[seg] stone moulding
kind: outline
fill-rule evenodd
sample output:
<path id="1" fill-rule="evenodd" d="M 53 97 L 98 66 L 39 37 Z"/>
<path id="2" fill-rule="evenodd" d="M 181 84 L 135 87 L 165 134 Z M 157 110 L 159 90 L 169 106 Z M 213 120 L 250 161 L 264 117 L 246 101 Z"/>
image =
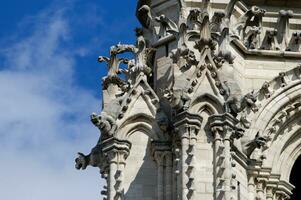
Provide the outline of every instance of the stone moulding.
<path id="1" fill-rule="evenodd" d="M 301 34 L 294 29 L 301 16 L 298 11 L 282 10 L 277 11 L 267 6 L 263 9 L 255 5 L 249 6 L 237 0 L 223 1 L 213 1 L 179 0 L 170 1 L 140 0 L 137 4 L 136 15 L 143 28 L 136 28 L 136 44 L 118 44 L 111 47 L 108 57 L 100 56 L 98 60 L 107 64 L 108 74 L 103 79 L 103 109 L 101 114 L 91 114 L 91 121 L 100 130 L 100 139 L 88 155 L 80 153 L 76 161 L 76 169 L 85 169 L 89 166 L 98 167 L 106 183 L 102 195 L 107 200 L 142 199 L 157 200 L 194 200 L 198 199 L 229 200 L 283 200 L 289 197 L 293 188 L 288 177 L 301 149 L 301 137 L 297 134 L 301 129 L 300 119 L 301 115 L 301 66 L 296 63 L 301 57 L 300 51 Z M 270 65 L 285 59 L 296 65 L 295 69 L 277 71 L 278 75 L 273 80 L 265 79 L 262 87 L 246 86 L 248 75 L 245 69 L 244 59 L 252 59 L 263 60 Z M 257 72 L 261 73 L 259 66 L 254 66 Z M 125 53 L 131 54 L 132 59 L 128 59 Z M 269 26 L 265 23 L 272 18 Z M 297 19 L 292 26 L 292 18 Z"/>

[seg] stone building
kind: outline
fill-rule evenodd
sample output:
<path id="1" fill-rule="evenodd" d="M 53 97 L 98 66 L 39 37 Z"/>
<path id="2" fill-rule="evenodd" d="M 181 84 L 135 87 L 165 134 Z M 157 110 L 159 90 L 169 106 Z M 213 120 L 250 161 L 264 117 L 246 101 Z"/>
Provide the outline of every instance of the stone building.
<path id="1" fill-rule="evenodd" d="M 136 29 L 137 41 L 135 45 L 123 44 L 112 46 L 108 53 L 108 57 L 100 56 L 98 61 L 106 63 L 109 69 L 107 76 L 103 78 L 103 109 L 101 114 L 91 114 L 91 121 L 102 132 L 99 140 L 88 156 L 80 153 L 76 161 L 76 169 L 84 169 L 89 165 L 99 168 L 101 175 L 106 181 L 102 194 L 104 199 L 111 200 L 240 200 L 280 200 L 289 199 L 293 193 L 297 194 L 298 178 L 299 174 L 301 146 L 301 67 L 301 55 L 300 51 L 301 33 L 301 1 L 297 0 L 143 0 L 138 0 L 136 15 L 142 26 Z M 133 55 L 133 59 L 124 58 L 125 53 Z M 296 195 L 293 199 L 299 199 Z"/>

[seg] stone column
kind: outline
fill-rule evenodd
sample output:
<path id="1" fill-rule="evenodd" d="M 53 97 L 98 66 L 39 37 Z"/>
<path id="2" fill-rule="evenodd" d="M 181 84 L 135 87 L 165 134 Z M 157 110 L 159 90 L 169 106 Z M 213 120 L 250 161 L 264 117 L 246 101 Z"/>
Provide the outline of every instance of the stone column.
<path id="1" fill-rule="evenodd" d="M 230 138 L 232 130 L 229 130 L 225 135 L 223 142 L 224 142 L 224 147 L 225 159 L 224 163 L 225 167 L 224 175 L 225 183 L 224 181 L 225 196 L 225 200 L 230 200 L 232 196 L 231 185 L 232 174 L 231 159 L 231 146 Z"/>
<path id="2" fill-rule="evenodd" d="M 166 197 L 165 200 L 173 200 L 172 193 L 172 185 L 173 187 L 172 180 L 173 175 L 172 170 L 172 153 L 170 152 L 166 152 L 165 155 L 166 168 L 165 177 L 166 183 L 165 181 L 166 189 L 165 193 Z"/>
<path id="3" fill-rule="evenodd" d="M 257 198 L 255 199 L 260 200 L 265 200 L 265 187 L 266 181 L 265 179 L 257 178 L 257 182 L 256 186 Z"/>
<path id="4" fill-rule="evenodd" d="M 103 152 L 107 159 L 108 165 L 109 165 L 108 176 L 108 182 L 107 180 L 108 185 L 107 200 L 123 200 L 124 198 L 123 174 L 126 163 L 125 161 L 129 154 L 131 146 L 131 143 L 127 141 L 121 141 L 115 138 L 109 138 L 103 142 Z"/>
<path id="5" fill-rule="evenodd" d="M 164 198 L 164 171 L 163 167 L 164 157 L 164 153 L 159 151 L 158 151 L 154 153 L 155 160 L 157 164 L 157 199 L 159 200 L 163 200 Z"/>
<path id="6" fill-rule="evenodd" d="M 219 133 L 222 132 L 223 129 L 220 127 L 215 127 L 211 129 L 214 135 L 214 145 L 213 143 L 214 149 L 214 156 L 213 154 L 214 160 L 214 183 L 215 187 L 214 194 L 214 199 L 218 199 L 218 198 L 223 192 L 223 188 L 221 188 L 224 180 L 223 179 L 219 174 L 224 170 L 224 166 L 220 165 L 224 162 L 224 158 L 226 158 L 222 155 L 224 151 L 224 147 L 222 144 L 222 138 L 221 138 Z"/>
<path id="7" fill-rule="evenodd" d="M 172 159 L 171 144 L 170 142 L 154 141 L 152 143 L 152 153 L 155 160 L 157 164 L 157 199 L 160 200 L 165 200 L 172 199 L 171 194 L 172 196 Z"/>
<path id="8" fill-rule="evenodd" d="M 195 172 L 195 162 L 194 164 L 195 156 L 195 147 L 197 138 L 196 136 L 201 126 L 202 119 L 199 115 L 186 112 L 184 112 L 177 115 L 174 124 L 176 131 L 177 136 L 181 143 L 180 161 L 181 167 L 180 173 L 181 175 L 180 182 L 181 196 L 180 200 L 195 200 L 194 176 L 195 178 L 194 170 Z"/>
<path id="9" fill-rule="evenodd" d="M 214 176 L 215 188 L 214 190 L 215 194 L 215 199 L 231 200 L 236 199 L 236 195 L 233 193 L 236 188 L 236 177 L 233 172 L 233 168 L 236 165 L 232 162 L 231 145 L 233 140 L 238 138 L 242 136 L 243 130 L 236 127 L 238 120 L 226 112 L 225 114 L 220 115 L 216 115 L 209 118 L 209 121 L 212 133 L 214 136 L 214 145 L 215 149 L 214 156 L 214 172 L 215 178 Z"/>
<path id="10" fill-rule="evenodd" d="M 255 200 L 256 194 L 255 178 L 254 175 L 250 175 L 248 181 L 248 185 L 249 199 L 251 200 Z"/>
<path id="11" fill-rule="evenodd" d="M 109 171 L 108 188 L 108 200 L 114 200 L 115 194 L 116 196 L 116 191 L 114 187 L 116 183 L 115 176 L 117 169 L 117 164 L 116 153 L 113 151 L 109 152 L 107 154 L 109 166 Z"/>
<path id="12" fill-rule="evenodd" d="M 181 132 L 183 131 L 184 133 L 181 133 L 181 170 L 181 186 L 182 196 L 182 200 L 188 200 L 187 194 L 188 196 L 188 190 L 187 186 L 188 182 L 188 177 L 186 173 L 188 168 L 187 161 L 187 152 L 189 144 L 189 139 L 187 135 L 189 134 L 187 133 L 189 128 L 187 127 L 186 126 L 184 130 L 181 130 Z"/>
<path id="13" fill-rule="evenodd" d="M 116 189 L 117 197 L 116 199 L 124 199 L 124 170 L 126 163 L 125 161 L 128 154 L 127 153 L 127 152 L 122 151 L 118 151 L 117 154 L 117 171 L 115 179 L 118 184 L 115 189 Z"/>
<path id="14" fill-rule="evenodd" d="M 175 159 L 173 160 L 174 174 L 174 179 L 175 183 L 173 189 L 174 187 L 173 195 L 173 199 L 180 200 L 181 198 L 181 180 L 180 176 L 181 158 L 180 150 L 177 146 L 174 150 L 174 155 Z"/>

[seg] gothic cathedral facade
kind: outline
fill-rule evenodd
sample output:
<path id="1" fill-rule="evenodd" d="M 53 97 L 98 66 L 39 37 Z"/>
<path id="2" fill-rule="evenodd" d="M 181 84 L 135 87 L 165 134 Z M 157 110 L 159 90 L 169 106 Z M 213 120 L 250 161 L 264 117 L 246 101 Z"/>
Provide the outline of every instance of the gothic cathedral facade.
<path id="1" fill-rule="evenodd" d="M 105 182 L 102 192 L 103 199 L 110 200 L 280 200 L 289 199 L 295 187 L 290 180 L 291 171 L 301 153 L 301 64 L 301 11 L 301 2 L 289 0 L 149 0 L 138 0 L 136 14 L 142 28 L 136 28 L 137 44 L 118 44 L 110 48 L 106 56 L 99 56 L 99 62 L 105 62 L 108 67 L 108 74 L 103 79 L 102 101 L 103 107 L 101 114 L 91 114 L 91 121 L 101 132 L 99 141 L 88 156 L 80 153 L 76 161 L 76 169 L 84 169 L 88 166 L 98 167 Z M 132 55 L 131 59 L 125 57 L 125 53 Z"/>

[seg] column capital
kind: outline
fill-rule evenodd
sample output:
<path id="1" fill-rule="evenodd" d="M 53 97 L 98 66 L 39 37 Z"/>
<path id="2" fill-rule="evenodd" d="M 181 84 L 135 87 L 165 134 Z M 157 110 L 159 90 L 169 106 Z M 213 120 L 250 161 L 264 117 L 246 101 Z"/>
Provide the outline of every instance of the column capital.
<path id="1" fill-rule="evenodd" d="M 111 162 L 115 162 L 124 163 L 129 154 L 130 154 L 131 144 L 129 141 L 123 140 L 119 140 L 115 138 L 112 137 L 107 139 L 102 142 L 102 149 L 103 153 L 106 157 L 107 158 L 109 163 Z"/>
<path id="2" fill-rule="evenodd" d="M 228 113 L 223 113 L 225 114 L 220 114 L 211 116 L 209 119 L 209 123 L 212 133 L 216 135 L 214 136 L 218 136 L 215 134 L 219 134 L 222 138 L 227 139 L 237 139 L 243 136 L 244 132 L 244 129 L 240 128 L 237 126 L 239 122 L 237 119 Z"/>
<path id="3" fill-rule="evenodd" d="M 151 149 L 153 157 L 155 160 L 159 165 L 163 165 L 163 158 L 168 155 L 171 154 L 172 154 L 172 149 L 171 142 L 167 141 L 152 141 L 151 145 Z"/>
<path id="4" fill-rule="evenodd" d="M 175 132 L 181 137 L 188 137 L 190 136 L 186 134 L 192 133 L 195 135 L 197 134 L 199 129 L 200 129 L 203 119 L 199 114 L 194 114 L 187 111 L 185 111 L 183 112 L 178 114 L 174 120 L 173 125 L 174 123 Z"/>

